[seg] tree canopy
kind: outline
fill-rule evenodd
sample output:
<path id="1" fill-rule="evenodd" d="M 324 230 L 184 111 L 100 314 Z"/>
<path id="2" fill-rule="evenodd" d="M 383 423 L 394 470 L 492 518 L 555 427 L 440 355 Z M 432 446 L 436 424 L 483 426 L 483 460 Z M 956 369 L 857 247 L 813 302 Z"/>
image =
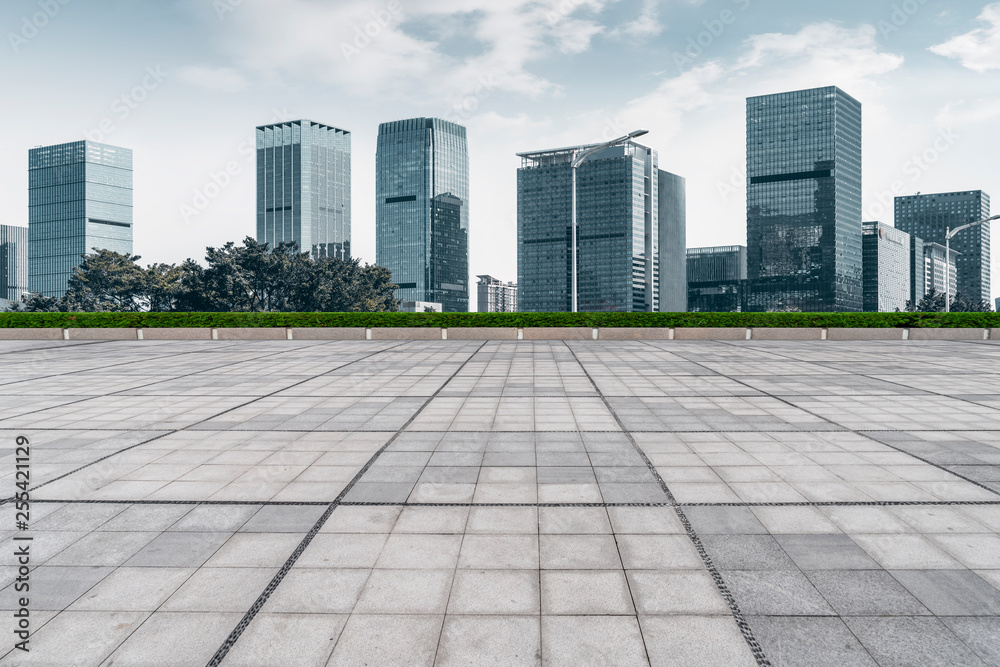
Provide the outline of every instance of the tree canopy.
<path id="1" fill-rule="evenodd" d="M 38 312 L 171 312 L 390 312 L 399 308 L 389 270 L 375 265 L 363 265 L 356 259 L 347 261 L 335 258 L 313 260 L 293 243 L 280 243 L 274 249 L 247 236 L 242 245 L 230 242 L 219 248 L 206 248 L 206 267 L 189 258 L 180 265 L 154 264 L 144 269 L 138 264 L 140 256 L 95 249 L 75 268 L 63 298 L 44 297 L 38 294 L 25 295 L 21 303 L 21 309 Z"/>

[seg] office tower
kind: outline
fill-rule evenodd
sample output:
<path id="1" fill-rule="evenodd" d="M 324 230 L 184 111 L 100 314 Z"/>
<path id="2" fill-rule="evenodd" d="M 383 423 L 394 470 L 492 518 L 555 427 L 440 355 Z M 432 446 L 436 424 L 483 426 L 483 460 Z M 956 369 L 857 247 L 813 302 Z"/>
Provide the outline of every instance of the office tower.
<path id="1" fill-rule="evenodd" d="M 348 131 L 306 120 L 287 122 L 256 127 L 257 177 L 257 241 L 269 243 L 272 249 L 280 242 L 295 242 L 301 252 L 309 253 L 312 258 L 333 257 L 350 260 L 351 226 L 351 135 Z"/>
<path id="2" fill-rule="evenodd" d="M 517 297 L 517 284 L 512 282 L 504 283 L 500 280 L 489 275 L 479 275 L 477 284 L 478 292 L 478 312 L 484 313 L 503 312 L 517 312 L 518 308 Z"/>
<path id="3" fill-rule="evenodd" d="M 133 157 L 132 150 L 88 141 L 70 143 L 38 148 L 29 150 L 29 290 L 46 296 L 62 297 L 73 269 L 81 263 L 82 255 L 105 249 L 124 254 L 133 251 L 132 174 Z"/>
<path id="4" fill-rule="evenodd" d="M 910 235 L 882 222 L 864 222 L 863 227 L 863 308 L 865 312 L 886 312 L 903 311 L 910 296 L 911 288 L 910 245 Z"/>
<path id="5" fill-rule="evenodd" d="M 694 248 L 687 249 L 688 311 L 693 312 L 741 312 L 744 303 L 747 273 L 747 251 L 746 246 L 729 246 Z"/>
<path id="6" fill-rule="evenodd" d="M 0 300 L 16 303 L 29 288 L 28 273 L 28 243 L 29 231 L 27 227 L 0 225 Z"/>
<path id="7" fill-rule="evenodd" d="M 861 188 L 861 104 L 835 86 L 747 98 L 747 131 L 748 209 L 747 228 L 749 296 L 748 311 L 860 311 L 862 307 Z"/>
<path id="8" fill-rule="evenodd" d="M 688 308 L 688 288 L 686 249 L 686 186 L 684 178 L 659 169 L 658 198 L 658 240 L 659 312 L 685 312 Z"/>
<path id="9" fill-rule="evenodd" d="M 995 310 L 996 312 L 1000 312 L 1000 297 L 997 297 L 995 301 Z"/>
<path id="10" fill-rule="evenodd" d="M 990 217 L 990 199 L 987 193 L 978 190 L 958 192 L 895 197 L 895 227 L 930 242 L 945 245 L 945 230 Z M 960 253 L 957 260 L 958 282 L 957 291 L 969 299 L 989 301 L 991 293 L 990 222 L 960 232 L 951 240 L 951 249 Z"/>
<path id="11" fill-rule="evenodd" d="M 910 234 L 910 248 L 909 252 L 910 272 L 909 282 L 910 290 L 909 300 L 915 307 L 923 299 L 926 294 L 926 290 L 925 245 L 922 239 L 914 235 Z"/>
<path id="12" fill-rule="evenodd" d="M 469 170 L 466 128 L 441 119 L 418 118 L 380 124 L 376 157 L 376 263 L 391 270 L 393 282 L 399 286 L 395 297 L 407 301 L 441 302 L 445 312 L 467 312 L 469 304 L 468 237 L 469 221 Z"/>
<path id="13" fill-rule="evenodd" d="M 946 284 L 945 274 L 946 258 L 946 246 L 935 243 L 924 243 L 925 294 L 932 290 L 939 294 L 945 293 Z M 958 263 L 961 259 L 961 255 L 952 248 L 948 265 L 948 293 L 950 298 L 954 298 L 958 291 L 957 286 Z"/>
<path id="14" fill-rule="evenodd" d="M 671 310 L 686 304 L 686 290 L 684 254 L 684 179 L 659 170 L 657 152 L 631 141 L 624 145 L 605 149 L 592 154 L 579 166 L 577 176 L 577 282 L 579 311 L 658 312 L 665 303 Z M 596 146 L 581 146 L 519 154 L 523 162 L 518 174 L 518 309 L 523 312 L 567 312 L 572 310 L 572 190 L 571 163 L 576 156 Z M 666 258 L 671 278 L 669 295 L 661 292 L 661 258 Z M 664 251 L 661 240 L 678 246 Z"/>

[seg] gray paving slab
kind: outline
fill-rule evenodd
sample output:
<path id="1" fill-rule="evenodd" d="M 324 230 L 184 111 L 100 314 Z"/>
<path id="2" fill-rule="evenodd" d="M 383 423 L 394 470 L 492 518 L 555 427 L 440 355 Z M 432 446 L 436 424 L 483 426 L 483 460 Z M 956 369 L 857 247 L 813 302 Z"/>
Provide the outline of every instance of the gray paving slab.
<path id="1" fill-rule="evenodd" d="M 0 380 L 0 439 L 33 438 L 33 477 L 48 483 L 34 491 L 32 517 L 37 664 L 60 664 L 62 654 L 84 664 L 206 664 L 263 592 L 266 599 L 232 643 L 223 664 L 562 664 L 751 665 L 759 658 L 775 665 L 995 664 L 1000 596 L 1000 377 L 997 347 L 981 341 L 809 340 L 747 341 L 743 330 L 732 340 L 406 340 L 395 342 L 356 340 L 120 341 L 56 346 L 59 355 L 16 341 L 0 341 L 9 381 Z M 354 478 L 358 480 L 301 553 L 297 549 L 334 499 Z M 0 549 L 14 546 L 12 506 L 0 506 Z M 1 450 L 0 479 L 13 479 L 13 453 Z M 7 564 L 0 573 L 8 594 L 18 572 Z"/>

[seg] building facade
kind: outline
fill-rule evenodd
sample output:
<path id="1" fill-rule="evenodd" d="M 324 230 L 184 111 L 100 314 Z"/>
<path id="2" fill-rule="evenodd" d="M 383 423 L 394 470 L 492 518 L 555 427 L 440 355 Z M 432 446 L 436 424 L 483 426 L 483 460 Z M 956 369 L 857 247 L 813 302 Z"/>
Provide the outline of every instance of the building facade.
<path id="1" fill-rule="evenodd" d="M 865 312 L 887 312 L 904 311 L 911 294 L 910 235 L 882 222 L 864 222 L 863 227 L 863 307 Z"/>
<path id="2" fill-rule="evenodd" d="M 577 283 L 579 311 L 658 312 L 666 302 L 670 308 L 687 307 L 684 253 L 684 179 L 659 170 L 657 152 L 633 142 L 591 154 L 577 169 Z M 568 312 L 572 310 L 572 185 L 571 164 L 577 155 L 595 146 L 581 146 L 519 154 L 523 162 L 518 172 L 518 309 L 523 312 Z M 667 261 L 671 272 L 670 293 L 663 302 L 661 261 Z M 665 236 L 672 247 L 664 251 L 662 241 Z"/>
<path id="3" fill-rule="evenodd" d="M 830 87 L 747 98 L 747 203 L 748 311 L 852 312 L 862 310 L 861 156 L 862 112 L 860 103 L 838 88 Z"/>
<path id="4" fill-rule="evenodd" d="M 694 248 L 687 249 L 688 308 L 689 312 L 741 312 L 744 306 L 747 272 L 747 251 L 746 246 L 729 246 Z"/>
<path id="5" fill-rule="evenodd" d="M 469 305 L 468 235 L 469 227 L 469 168 L 466 129 L 454 123 L 438 119 L 418 118 L 380 124 L 376 157 L 376 263 L 389 269 L 397 286 L 396 298 L 406 301 L 423 301 L 442 303 L 445 312 L 467 312 Z"/>
<path id="6" fill-rule="evenodd" d="M 949 298 L 954 298 L 959 289 L 957 286 L 958 264 L 962 256 L 952 248 L 950 255 L 950 261 L 946 262 L 946 246 L 935 243 L 924 243 L 924 272 L 925 294 L 933 291 L 940 295 L 946 291 L 946 266 L 948 267 L 947 290 Z"/>
<path id="7" fill-rule="evenodd" d="M 980 190 L 895 197 L 895 226 L 899 229 L 921 238 L 925 241 L 944 245 L 946 229 L 988 218 L 990 214 L 990 196 Z M 991 295 L 991 271 L 990 222 L 960 232 L 951 240 L 951 248 L 961 254 L 957 260 L 958 282 L 957 290 L 965 297 L 989 302 Z"/>
<path id="8" fill-rule="evenodd" d="M 664 312 L 684 312 L 688 310 L 688 286 L 686 251 L 686 182 L 684 178 L 663 170 L 659 170 L 658 197 L 658 241 L 659 311 Z"/>
<path id="9" fill-rule="evenodd" d="M 920 238 L 911 234 L 910 237 L 910 250 L 909 254 L 910 264 L 910 277 L 909 281 L 910 289 L 909 301 L 914 305 L 919 304 L 926 294 L 927 287 L 925 263 L 925 252 L 924 241 Z"/>
<path id="10" fill-rule="evenodd" d="M 38 148 L 29 150 L 29 221 L 28 266 L 30 291 L 53 297 L 63 297 L 73 269 L 81 263 L 83 255 L 102 249 L 131 254 L 133 249 L 133 179 L 132 175 L 133 157 L 132 150 L 88 141 L 70 143 Z"/>
<path id="11" fill-rule="evenodd" d="M 348 131 L 306 120 L 300 120 L 256 127 L 257 181 L 257 241 L 269 243 L 271 248 L 282 242 L 295 242 L 301 252 L 309 253 L 312 258 L 333 257 L 350 260 L 351 224 L 351 135 Z"/>
<path id="12" fill-rule="evenodd" d="M 489 275 L 479 275 L 477 286 L 477 306 L 478 312 L 518 312 L 517 284 L 512 282 L 504 283 L 500 280 Z"/>
<path id="13" fill-rule="evenodd" d="M 28 251 L 29 231 L 27 227 L 0 225 L 0 300 L 12 303 L 20 301 L 22 295 L 29 291 L 28 263 Z"/>

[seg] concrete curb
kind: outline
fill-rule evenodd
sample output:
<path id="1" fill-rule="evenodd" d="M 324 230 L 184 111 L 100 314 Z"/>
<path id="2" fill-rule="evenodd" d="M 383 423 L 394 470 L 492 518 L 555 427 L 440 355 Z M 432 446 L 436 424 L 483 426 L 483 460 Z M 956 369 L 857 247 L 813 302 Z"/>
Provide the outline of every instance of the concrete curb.
<path id="1" fill-rule="evenodd" d="M 587 327 L 484 328 L 390 327 L 361 328 L 357 327 L 332 327 L 258 328 L 239 328 L 0 328 L 0 340 L 139 340 L 332 340 L 598 340 L 621 341 L 662 340 L 690 341 L 735 340 L 775 341 L 804 341 L 808 340 L 855 341 L 909 340 L 918 341 L 969 341 L 1000 340 L 1000 329 L 966 328 L 911 329 L 895 328 L 698 328 L 609 328 L 599 329 Z"/>

